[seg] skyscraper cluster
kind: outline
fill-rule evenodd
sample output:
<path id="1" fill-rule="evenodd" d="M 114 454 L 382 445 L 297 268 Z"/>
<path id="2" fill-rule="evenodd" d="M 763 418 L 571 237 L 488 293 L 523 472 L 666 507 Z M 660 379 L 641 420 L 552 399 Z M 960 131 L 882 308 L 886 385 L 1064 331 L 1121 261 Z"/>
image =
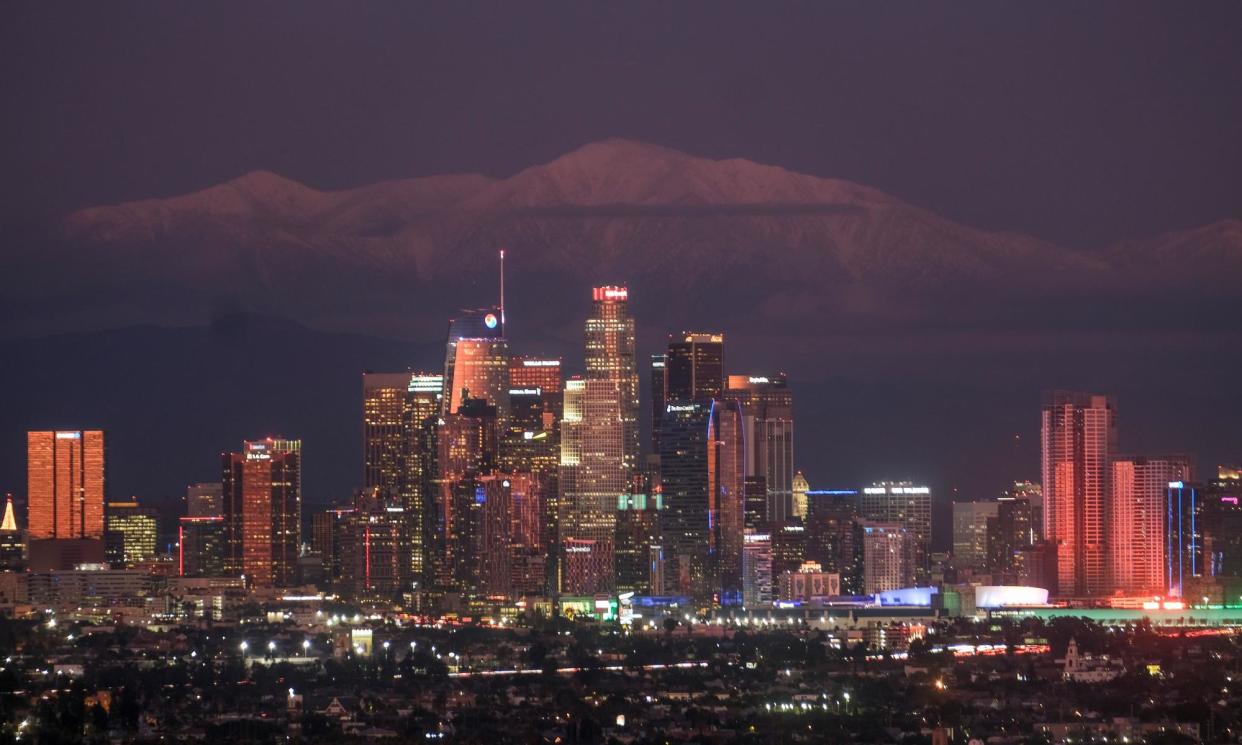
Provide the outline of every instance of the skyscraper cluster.
<path id="1" fill-rule="evenodd" d="M 1129 454 L 1119 451 L 1116 406 L 1108 395 L 1050 393 L 1041 410 L 1041 483 L 1020 481 L 992 500 L 953 502 L 952 551 L 932 551 L 933 489 L 914 481 L 882 480 L 858 488 L 814 489 L 794 464 L 794 394 L 784 373 L 728 373 L 723 332 L 691 331 L 670 335 L 662 352 L 649 358 L 650 405 L 640 401 L 636 329 L 626 286 L 593 287 L 582 335 L 582 374 L 566 377 L 560 358 L 513 352 L 506 337 L 503 307 L 464 310 L 448 323 L 443 366 L 433 371 L 365 372 L 361 381 L 362 459 L 358 490 L 345 502 L 312 513 L 304 533 L 302 441 L 276 436 L 256 438 L 220 455 L 220 481 L 189 485 L 170 551 L 161 552 L 159 514 L 136 499 L 111 499 L 107 489 L 106 435 L 98 429 L 28 432 L 27 526 L 20 530 L 10 497 L 0 525 L 0 563 L 39 571 L 114 566 L 189 577 L 227 577 L 257 591 L 313 585 L 353 600 L 400 603 L 414 609 L 470 610 L 480 605 L 566 598 L 589 604 L 622 594 L 657 597 L 699 608 L 809 602 L 833 597 L 873 597 L 919 585 L 1036 585 L 1061 598 L 1099 601 L 1120 596 L 1242 597 L 1242 477 L 1226 468 L 1212 481 L 1197 481 L 1189 457 L 1173 454 Z M 650 440 L 639 437 L 642 415 L 648 418 Z"/>

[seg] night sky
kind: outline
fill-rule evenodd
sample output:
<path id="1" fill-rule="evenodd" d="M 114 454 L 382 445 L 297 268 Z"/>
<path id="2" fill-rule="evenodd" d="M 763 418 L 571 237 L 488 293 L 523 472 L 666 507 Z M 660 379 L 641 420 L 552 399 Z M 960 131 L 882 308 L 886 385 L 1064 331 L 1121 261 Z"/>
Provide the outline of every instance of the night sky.
<path id="1" fill-rule="evenodd" d="M 263 168 L 322 190 L 415 176 L 472 172 L 502 178 L 606 138 L 627 138 L 709 158 L 739 158 L 873 187 L 966 226 L 1026 234 L 1091 256 L 1110 244 L 1242 217 L 1242 3 L 705 3 L 523 4 L 298 3 L 7 4 L 0 12 L 0 289 L 9 258 L 36 255 L 67 213 L 84 207 L 187 193 Z M 991 496 L 1011 478 L 1037 478 L 1039 391 L 1058 386 L 1118 393 L 1126 449 L 1194 450 L 1206 465 L 1242 457 L 1242 330 L 1234 322 L 1242 294 L 1217 289 L 1204 301 L 1193 287 L 1173 297 L 1115 294 L 1096 302 L 1027 295 L 998 314 L 956 315 L 957 297 L 891 323 L 825 323 L 820 337 L 767 338 L 762 327 L 738 335 L 732 359 L 754 371 L 787 364 L 799 396 L 799 460 L 819 487 L 891 475 L 927 479 L 941 495 Z M 23 488 L 25 428 L 106 425 L 113 430 L 113 491 L 169 500 L 189 481 L 212 478 L 218 450 L 272 430 L 308 439 L 308 500 L 337 501 L 357 482 L 356 375 L 363 367 L 435 366 L 442 338 L 315 337 L 322 329 L 278 325 L 282 347 L 259 344 L 251 332 L 118 330 L 86 318 L 72 337 L 0 339 L 0 492 Z M 665 331 L 712 318 L 710 302 L 693 305 L 702 315 L 673 318 L 638 282 L 641 351 L 656 351 Z M 565 327 L 519 331 L 545 346 L 518 350 L 573 355 L 586 302 L 565 302 L 550 311 Z M 414 309 L 438 329 L 455 307 L 489 302 L 494 276 L 480 272 L 470 299 L 431 297 Z M 62 289 L 44 266 L 47 286 L 21 289 L 52 309 L 92 289 Z M 123 285 L 126 271 L 97 256 L 101 294 Z M 511 302 L 530 319 L 549 294 L 517 287 Z M 247 384 L 277 369 L 286 386 Z M 269 391 L 261 406 L 232 392 Z M 140 319 L 151 327 L 168 320 L 156 312 Z"/>

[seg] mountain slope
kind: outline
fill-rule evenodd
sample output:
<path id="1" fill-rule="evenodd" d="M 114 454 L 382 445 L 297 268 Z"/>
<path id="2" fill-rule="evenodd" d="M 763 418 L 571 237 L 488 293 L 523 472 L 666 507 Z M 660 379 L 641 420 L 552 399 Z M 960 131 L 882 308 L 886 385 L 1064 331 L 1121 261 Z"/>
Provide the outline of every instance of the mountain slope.
<path id="1" fill-rule="evenodd" d="M 341 191 L 319 191 L 271 173 L 258 172 L 191 194 L 81 210 L 64 219 L 60 244 L 13 271 L 5 332 L 48 314 L 47 287 L 54 286 L 72 313 L 102 322 L 198 321 L 223 308 L 291 316 L 323 327 L 410 336 L 436 333 L 447 309 L 480 303 L 493 295 L 496 249 L 509 248 L 515 299 L 561 293 L 580 295 L 589 283 L 624 282 L 661 299 L 662 311 L 683 315 L 785 322 L 818 316 L 835 324 L 900 323 L 913 319 L 985 319 L 1019 312 L 1013 301 L 1055 293 L 1088 294 L 1102 287 L 1138 281 L 1139 270 L 1177 252 L 1178 281 L 1192 286 L 1204 265 L 1218 267 L 1237 251 L 1209 249 L 1216 237 L 1232 246 L 1237 225 L 1091 254 L 1071 251 L 1028 236 L 979 230 L 950 221 L 869 187 L 801 174 L 740 159 L 711 160 L 628 140 L 605 140 L 499 180 L 476 175 L 449 175 L 392 181 Z M 531 307 L 532 320 L 558 321 L 558 312 Z"/>

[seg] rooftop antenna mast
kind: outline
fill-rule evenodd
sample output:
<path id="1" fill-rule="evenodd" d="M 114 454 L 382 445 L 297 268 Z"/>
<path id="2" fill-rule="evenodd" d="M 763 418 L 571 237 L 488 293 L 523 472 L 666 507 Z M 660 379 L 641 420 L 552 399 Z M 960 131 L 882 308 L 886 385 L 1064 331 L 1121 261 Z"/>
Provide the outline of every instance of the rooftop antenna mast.
<path id="1" fill-rule="evenodd" d="M 504 262 L 505 252 L 503 248 L 499 250 L 500 282 L 500 291 L 499 304 L 500 318 L 501 336 L 504 336 L 505 321 L 504 300 Z"/>

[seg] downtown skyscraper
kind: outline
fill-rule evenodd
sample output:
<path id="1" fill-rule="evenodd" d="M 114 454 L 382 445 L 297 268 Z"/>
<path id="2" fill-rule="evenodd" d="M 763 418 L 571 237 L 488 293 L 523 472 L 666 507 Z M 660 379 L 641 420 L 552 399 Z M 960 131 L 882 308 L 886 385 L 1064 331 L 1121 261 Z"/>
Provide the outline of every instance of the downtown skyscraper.
<path id="1" fill-rule="evenodd" d="M 509 409 L 509 387 L 510 353 L 503 329 L 503 311 L 499 307 L 463 311 L 450 322 L 447 336 L 442 409 L 445 414 L 455 413 L 461 405 L 465 396 L 485 400 L 497 409 L 498 421 L 503 425 L 507 424 Z"/>
<path id="2" fill-rule="evenodd" d="M 1108 396 L 1068 392 L 1054 392 L 1047 397 L 1042 409 L 1041 436 L 1044 539 L 1054 546 L 1057 572 L 1055 594 L 1074 597 L 1105 595 L 1111 592 L 1108 553 L 1106 547 L 1106 501 L 1110 493 L 1111 457 L 1116 445 L 1116 416 L 1114 402 Z"/>
<path id="3" fill-rule="evenodd" d="M 298 555 L 301 543 L 301 441 L 268 437 L 262 440 L 244 442 L 242 452 L 222 454 L 222 480 L 224 497 L 226 545 L 226 570 L 246 577 L 251 585 L 261 587 L 286 587 L 296 583 Z"/>
<path id="4" fill-rule="evenodd" d="M 793 398 L 784 373 L 769 376 L 729 375 L 724 396 L 725 400 L 737 401 L 741 408 L 744 431 L 746 477 L 760 476 L 764 477 L 767 493 L 766 519 L 770 525 L 777 526 L 796 516 L 793 487 L 794 473 L 793 443 Z"/>
<path id="5" fill-rule="evenodd" d="M 103 430 L 72 431 L 31 431 L 27 435 L 28 497 L 28 531 L 30 539 L 102 539 L 104 535 L 104 507 L 106 495 L 106 439 Z"/>
<path id="6" fill-rule="evenodd" d="M 1165 547 L 1165 517 L 1166 497 L 1170 483 L 1193 481 L 1192 466 L 1188 457 L 1176 455 L 1154 456 L 1139 456 L 1125 455 L 1112 458 L 1109 488 L 1107 534 L 1111 580 L 1110 590 L 1136 594 L 1163 594 L 1166 588 Z"/>
<path id="7" fill-rule="evenodd" d="M 622 411 L 624 395 L 617 381 L 606 379 L 571 379 L 565 384 L 564 415 L 561 422 L 561 438 L 559 519 L 561 551 L 563 555 L 563 589 L 570 594 L 590 594 L 612 591 L 615 581 L 614 546 L 618 501 L 629 489 L 625 457 L 625 429 Z"/>
<path id="8" fill-rule="evenodd" d="M 636 358 L 635 322 L 628 309 L 628 288 L 616 286 L 593 287 L 593 306 L 585 325 L 585 380 L 609 380 L 615 382 L 621 393 L 621 417 L 623 428 L 625 466 L 628 473 L 633 473 L 639 462 L 639 382 Z"/>

